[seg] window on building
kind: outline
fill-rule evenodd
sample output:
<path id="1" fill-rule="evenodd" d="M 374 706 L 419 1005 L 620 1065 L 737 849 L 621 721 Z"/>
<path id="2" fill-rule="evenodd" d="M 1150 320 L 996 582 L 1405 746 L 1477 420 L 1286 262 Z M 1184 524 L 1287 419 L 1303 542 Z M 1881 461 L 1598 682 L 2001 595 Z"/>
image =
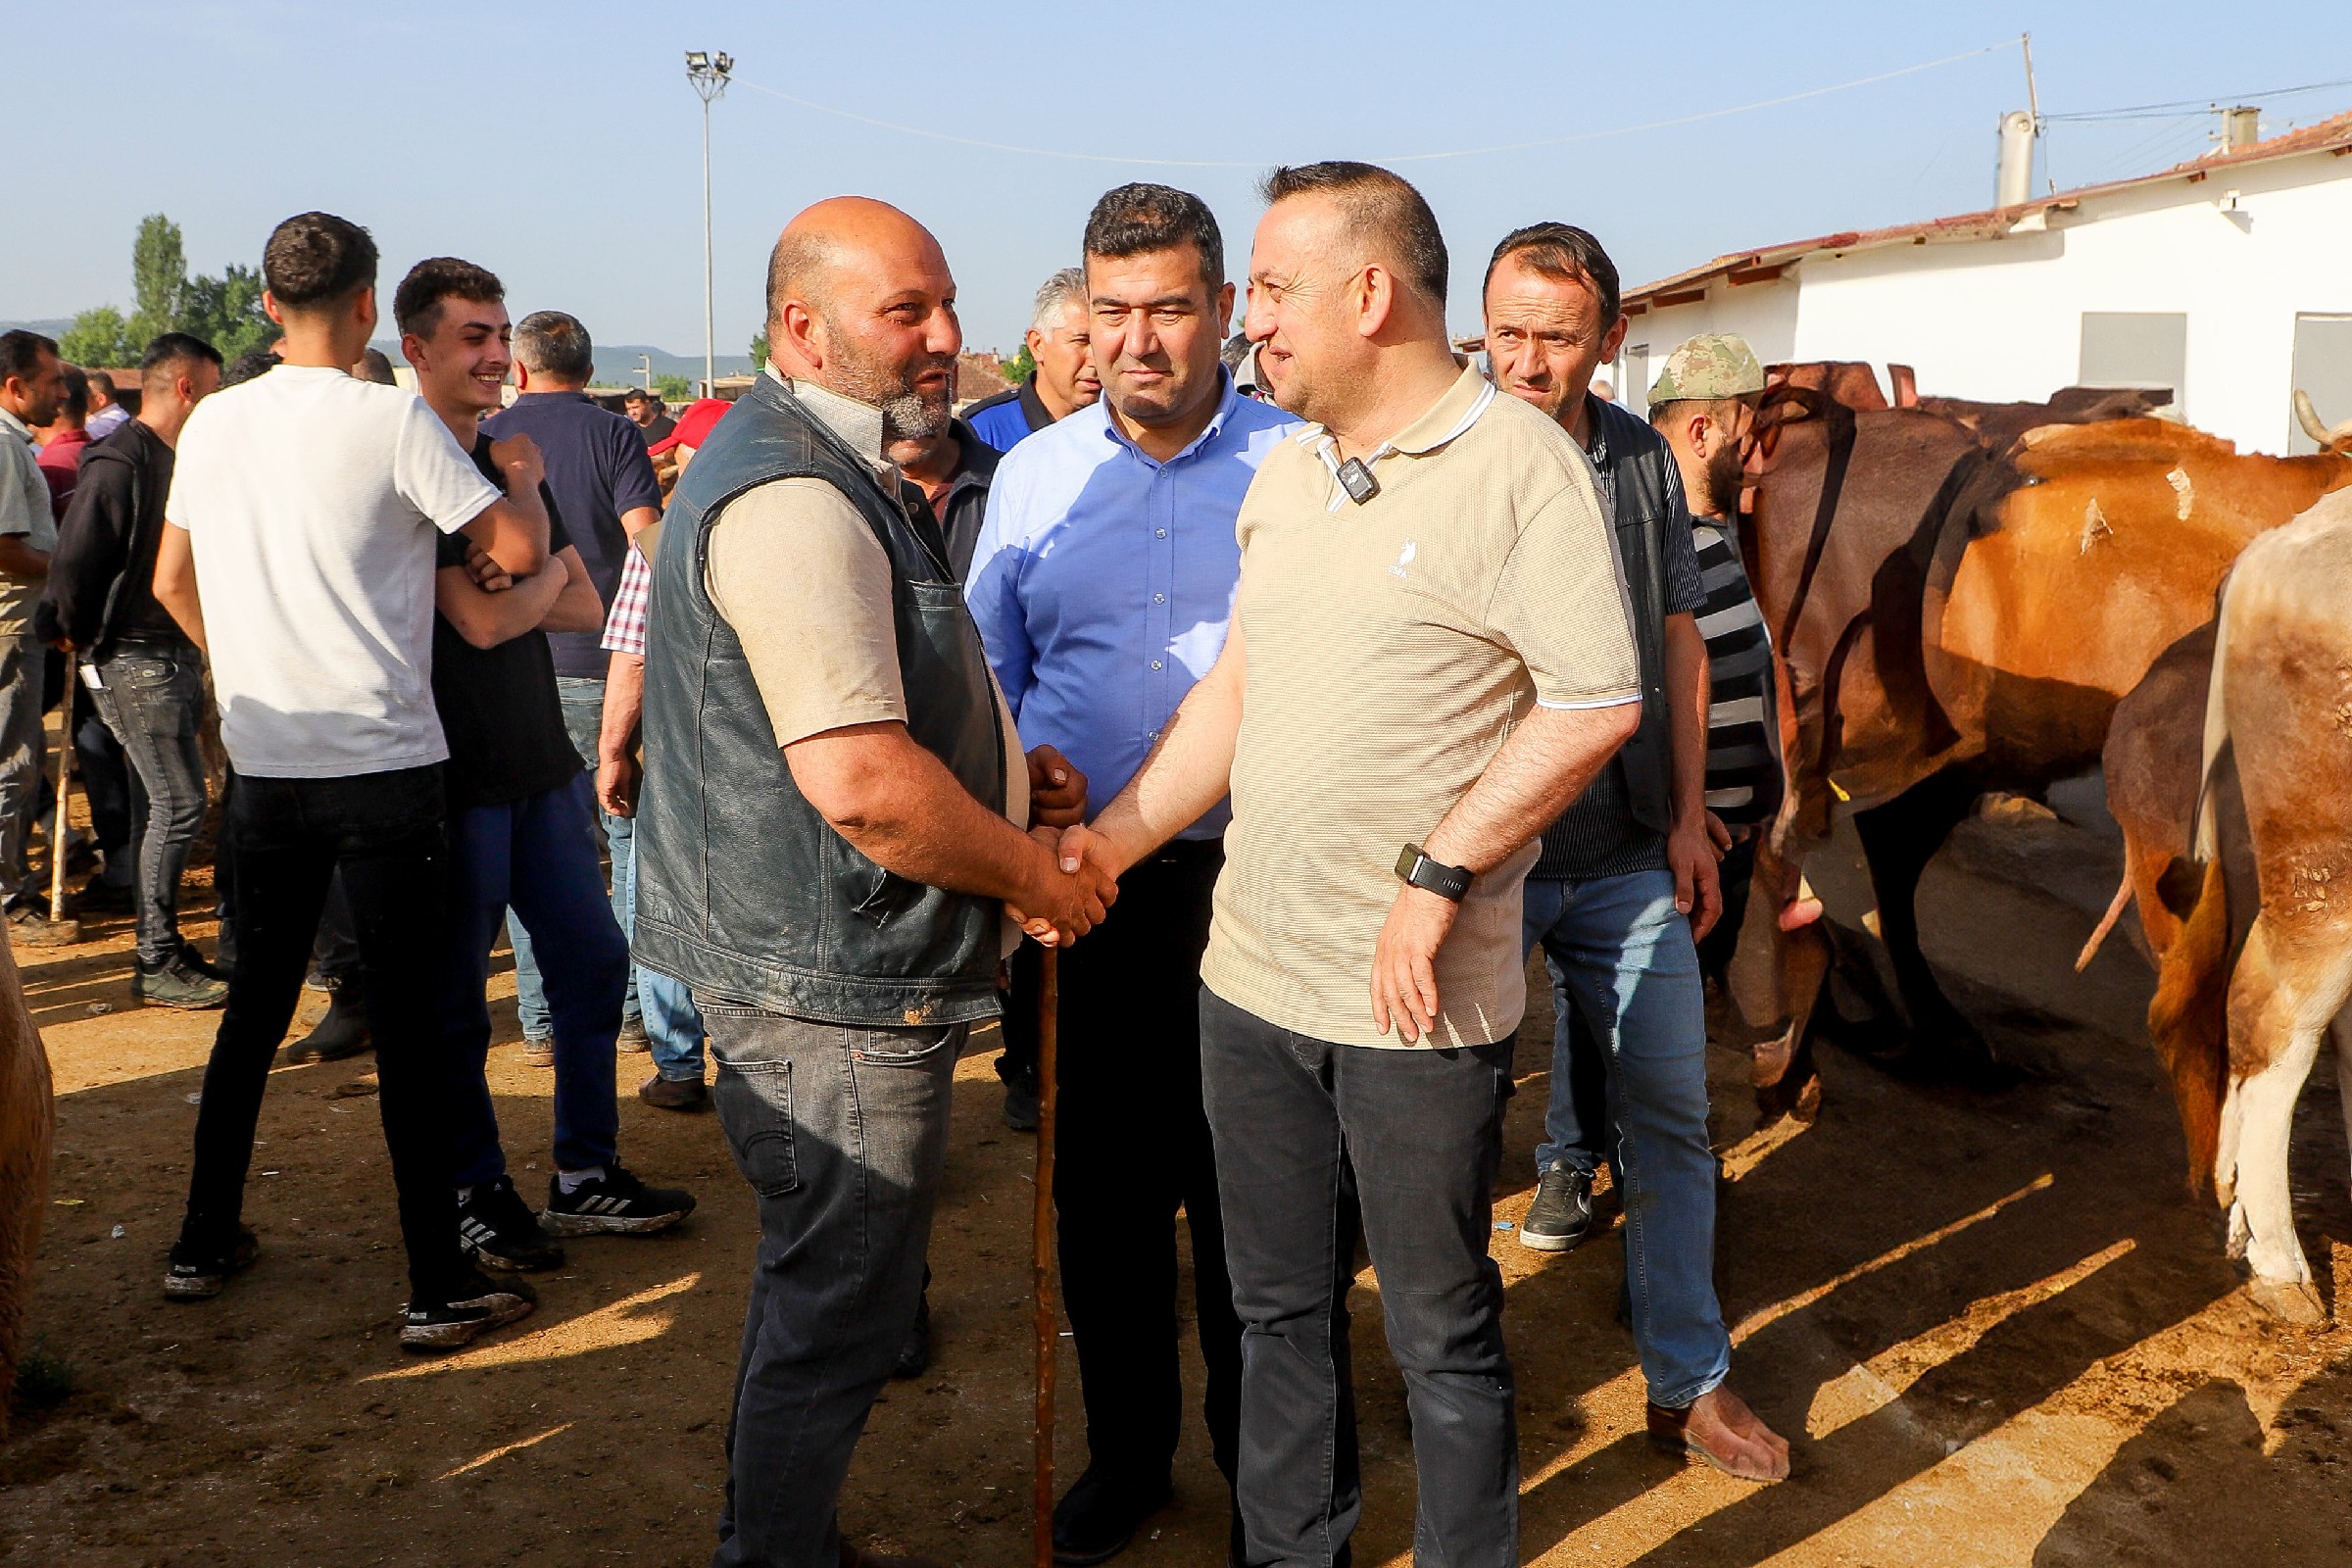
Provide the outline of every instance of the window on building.
<path id="1" fill-rule="evenodd" d="M 1650 349 L 1646 343 L 1626 345 L 1622 350 L 1618 366 L 1617 386 L 1617 400 L 1624 408 L 1637 415 L 1646 416 L 1648 391 L 1651 377 L 1649 368 Z"/>
<path id="2" fill-rule="evenodd" d="M 2082 317 L 2079 384 L 2086 387 L 2161 389 L 2171 392 L 2171 403 L 2156 411 L 2163 417 L 2185 418 L 2186 314 L 2182 313 L 2084 312 Z"/>
<path id="3" fill-rule="evenodd" d="M 2298 389 L 2308 395 L 2321 421 L 2331 428 L 2352 419 L 2352 314 L 2299 314 L 2296 319 L 2287 413 L 2289 431 L 2287 452 L 2297 455 L 2315 453 L 2319 448 L 2294 416 L 2291 394 Z"/>

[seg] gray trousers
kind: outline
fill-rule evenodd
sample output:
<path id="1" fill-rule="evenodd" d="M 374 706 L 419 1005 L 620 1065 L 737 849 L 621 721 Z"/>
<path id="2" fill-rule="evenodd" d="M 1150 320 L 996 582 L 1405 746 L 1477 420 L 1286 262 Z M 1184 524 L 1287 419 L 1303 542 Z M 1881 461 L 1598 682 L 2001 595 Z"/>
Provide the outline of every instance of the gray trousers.
<path id="1" fill-rule="evenodd" d="M 44 648 L 28 631 L 0 636 L 0 903 L 11 904 L 37 897 L 40 890 L 27 865 L 28 843 L 40 789 L 44 746 L 41 710 L 44 661 Z"/>
<path id="2" fill-rule="evenodd" d="M 90 694 L 100 715 L 122 747 L 132 767 L 137 902 L 137 956 L 151 968 L 172 958 L 183 945 L 176 921 L 180 882 L 207 809 L 207 789 L 198 734 L 204 700 L 202 657 L 193 646 L 120 644 L 97 668 L 104 684 Z"/>
<path id="3" fill-rule="evenodd" d="M 814 1023 L 697 996 L 717 1066 L 714 1103 L 737 1166 L 756 1193 L 761 1229 L 744 1333 L 728 1442 L 729 1475 L 712 1568 L 837 1568 L 841 1556 L 836 1503 L 856 1444 L 914 1317 L 946 1149 L 953 1072 L 969 1027 L 863 1028 Z"/>

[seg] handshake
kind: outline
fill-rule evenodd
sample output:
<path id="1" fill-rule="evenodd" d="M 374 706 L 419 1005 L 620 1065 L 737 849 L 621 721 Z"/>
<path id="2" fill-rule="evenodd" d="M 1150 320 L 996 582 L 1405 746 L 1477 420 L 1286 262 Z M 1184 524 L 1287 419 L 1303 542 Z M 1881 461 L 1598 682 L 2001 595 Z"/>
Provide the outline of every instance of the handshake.
<path id="1" fill-rule="evenodd" d="M 1082 825 L 1086 802 L 1086 776 L 1049 744 L 1027 753 L 1031 803 L 1029 838 L 1039 851 L 1023 881 L 1029 890 L 1017 901 L 1007 900 L 1006 911 L 1026 934 L 1048 948 L 1068 946 L 1103 920 L 1117 897 L 1116 874 L 1108 841 Z"/>

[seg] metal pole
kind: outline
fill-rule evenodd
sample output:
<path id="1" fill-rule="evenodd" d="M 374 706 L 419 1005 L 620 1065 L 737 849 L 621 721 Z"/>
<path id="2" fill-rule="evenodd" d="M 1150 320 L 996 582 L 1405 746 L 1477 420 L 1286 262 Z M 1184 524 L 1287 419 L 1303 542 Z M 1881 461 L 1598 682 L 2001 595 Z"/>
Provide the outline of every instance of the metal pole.
<path id="1" fill-rule="evenodd" d="M 74 684 L 77 674 L 75 653 L 68 652 L 65 658 L 61 732 L 57 771 L 55 815 L 51 838 L 50 921 L 55 924 L 65 918 L 63 909 L 66 870 L 68 820 L 73 746 Z"/>
<path id="2" fill-rule="evenodd" d="M 2021 45 L 2029 98 L 2029 113 L 2032 118 L 2034 142 L 2038 142 L 2042 132 L 2042 122 L 2038 113 L 2038 101 L 2031 50 L 2031 31 L 2021 34 Z M 2044 159 L 2045 181 L 2051 194 L 2055 194 L 2054 176 L 2048 176 L 2046 153 Z M 2030 171 L 2027 185 L 2030 190 Z"/>
<path id="3" fill-rule="evenodd" d="M 1036 1568 L 1053 1568 L 1053 1516 L 1054 1504 L 1054 1430 L 1058 1318 L 1053 1285 L 1054 1232 L 1053 1187 L 1055 1144 L 1058 984 L 1056 948 L 1046 948 L 1042 953 L 1038 1028 L 1039 1118 L 1033 1216 L 1033 1268 L 1036 1393 L 1033 1475 L 1034 1553 Z"/>
<path id="4" fill-rule="evenodd" d="M 710 156 L 710 97 L 703 98 L 703 172 L 704 175 L 706 304 L 706 370 L 704 396 L 712 396 L 711 383 L 714 379 L 714 343 Z"/>

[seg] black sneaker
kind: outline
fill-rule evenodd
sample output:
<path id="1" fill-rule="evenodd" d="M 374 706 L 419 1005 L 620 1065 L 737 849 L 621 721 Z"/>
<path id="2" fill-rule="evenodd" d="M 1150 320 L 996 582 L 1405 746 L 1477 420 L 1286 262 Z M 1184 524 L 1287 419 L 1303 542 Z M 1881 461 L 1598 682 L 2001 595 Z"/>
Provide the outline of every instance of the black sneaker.
<path id="1" fill-rule="evenodd" d="M 130 992 L 143 1004 L 202 1011 L 223 1005 L 228 995 L 227 981 L 215 975 L 207 975 L 188 961 L 189 956 L 183 951 L 151 967 L 145 961 L 135 960 Z"/>
<path id="2" fill-rule="evenodd" d="M 1105 1561 L 1126 1549 L 1141 1523 L 1171 1501 L 1172 1490 L 1166 1477 L 1147 1484 L 1124 1483 L 1105 1476 L 1091 1465 L 1054 1507 L 1053 1522 L 1053 1559 L 1057 1564 L 1088 1566 Z"/>
<path id="3" fill-rule="evenodd" d="M 1016 1083 L 1006 1083 L 1003 1118 L 1007 1128 L 1017 1132 L 1034 1133 L 1039 1130 L 1041 1111 L 1039 1095 L 1034 1087 Z"/>
<path id="4" fill-rule="evenodd" d="M 175 1244 L 171 1251 L 163 1289 L 167 1298 L 179 1300 L 203 1300 L 220 1296 L 227 1276 L 249 1267 L 259 1254 L 258 1237 L 251 1228 L 240 1225 L 234 1243 L 224 1251 L 201 1251 L 190 1249 L 184 1241 Z"/>
<path id="5" fill-rule="evenodd" d="M 1564 1164 L 1556 1164 L 1542 1175 L 1536 1195 L 1517 1232 L 1521 1245 L 1538 1251 L 1563 1251 L 1574 1249 L 1588 1238 L 1594 1224 L 1591 1175 Z"/>
<path id="6" fill-rule="evenodd" d="M 450 1300 L 438 1303 L 412 1302 L 403 1313 L 399 1342 L 404 1348 L 422 1351 L 450 1350 L 464 1347 L 485 1333 L 529 1314 L 536 1305 L 535 1293 L 521 1281 L 497 1281 L 475 1269 L 453 1289 Z"/>
<path id="7" fill-rule="evenodd" d="M 491 1182 L 479 1184 L 459 1204 L 460 1243 L 470 1255 L 490 1267 L 522 1272 L 540 1271 L 564 1264 L 564 1250 L 542 1230 L 538 1218 L 518 1196 L 510 1177 L 503 1174 Z"/>
<path id="8" fill-rule="evenodd" d="M 583 1182 L 567 1195 L 563 1191 L 561 1177 L 550 1177 L 550 1195 L 540 1222 L 547 1231 L 558 1236 L 604 1234 L 651 1234 L 677 1224 L 694 1210 L 697 1200 L 682 1190 L 646 1187 L 633 1173 L 616 1164 L 608 1166 L 600 1177 Z"/>

